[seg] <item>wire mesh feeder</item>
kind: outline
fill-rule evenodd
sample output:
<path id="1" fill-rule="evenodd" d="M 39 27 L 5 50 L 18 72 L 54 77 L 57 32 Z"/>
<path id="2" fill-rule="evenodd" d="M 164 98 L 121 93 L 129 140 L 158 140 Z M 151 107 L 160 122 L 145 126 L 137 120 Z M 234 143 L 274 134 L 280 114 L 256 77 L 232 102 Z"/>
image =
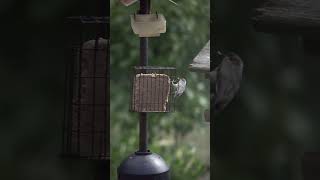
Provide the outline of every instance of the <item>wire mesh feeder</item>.
<path id="1" fill-rule="evenodd" d="M 170 112 L 174 111 L 174 102 L 172 84 L 171 86 L 173 80 L 176 79 L 176 68 L 172 67 L 166 67 L 144 66 L 134 66 L 134 71 L 132 87 L 131 103 L 130 110 L 134 112 Z"/>
<path id="2" fill-rule="evenodd" d="M 106 31 L 108 23 L 107 19 L 103 17 L 72 17 L 67 19 L 71 26 L 70 37 L 72 38 L 71 47 L 69 50 L 68 56 L 65 105 L 65 115 L 63 133 L 63 155 L 71 157 L 75 157 L 89 159 L 99 159 L 97 160 L 109 159 L 109 55 L 109 40 L 105 39 L 108 32 Z"/>

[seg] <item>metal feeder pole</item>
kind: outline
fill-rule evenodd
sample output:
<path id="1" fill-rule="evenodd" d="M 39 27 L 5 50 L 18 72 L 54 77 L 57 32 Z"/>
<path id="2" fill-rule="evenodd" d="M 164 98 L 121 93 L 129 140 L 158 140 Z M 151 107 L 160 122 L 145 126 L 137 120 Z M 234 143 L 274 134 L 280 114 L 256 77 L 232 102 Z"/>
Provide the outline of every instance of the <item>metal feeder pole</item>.
<path id="1" fill-rule="evenodd" d="M 139 142 L 139 152 L 147 152 L 148 150 L 147 145 L 148 147 L 148 128 L 147 117 L 147 113 L 140 113 L 140 118 L 139 127 L 140 131 Z M 146 37 L 141 37 L 140 40 L 140 66 L 147 66 L 148 64 L 148 38 Z M 149 14 L 150 12 L 150 0 L 140 0 L 140 7 L 139 14 Z"/>
<path id="2" fill-rule="evenodd" d="M 121 163 L 117 170 L 118 172 L 118 180 L 170 180 L 170 168 L 161 157 L 157 154 L 153 153 L 148 150 L 148 133 L 147 112 L 140 112 L 139 115 L 140 120 L 139 123 L 139 150 L 132 154 Z M 140 66 L 148 66 L 148 37 L 140 37 Z M 150 14 L 150 0 L 140 0 L 140 9 L 137 14 Z M 143 71 L 147 71 L 144 68 Z"/>

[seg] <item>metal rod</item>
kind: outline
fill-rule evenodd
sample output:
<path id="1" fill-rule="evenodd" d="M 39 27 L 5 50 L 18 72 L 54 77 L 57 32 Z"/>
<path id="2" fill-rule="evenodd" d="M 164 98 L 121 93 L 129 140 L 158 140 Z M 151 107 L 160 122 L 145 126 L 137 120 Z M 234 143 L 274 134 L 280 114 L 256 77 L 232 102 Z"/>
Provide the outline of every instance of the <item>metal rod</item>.
<path id="1" fill-rule="evenodd" d="M 147 145 L 148 147 L 148 128 L 147 117 L 147 113 L 140 113 L 140 125 L 139 123 L 140 131 L 140 137 L 139 152 L 147 152 L 148 148 Z"/>
<path id="2" fill-rule="evenodd" d="M 105 73 L 106 73 L 105 78 L 106 78 L 105 87 L 105 93 L 106 91 L 105 99 L 105 103 L 107 104 L 105 107 L 105 114 L 104 114 L 107 121 L 103 121 L 105 122 L 104 127 L 105 127 L 104 132 L 105 136 L 104 137 L 104 142 L 106 142 L 106 145 L 104 145 L 104 152 L 105 156 L 109 156 L 109 150 L 107 153 L 107 147 L 110 147 L 110 131 L 109 131 L 110 127 L 110 100 L 109 102 L 110 96 L 110 80 L 109 57 L 109 44 L 109 34 L 108 34 L 104 37 L 108 37 L 107 52 L 106 64 L 106 68 Z M 108 30 L 109 28 L 109 23 L 108 25 Z M 109 132 L 109 133 L 108 135 L 107 132 Z"/>
<path id="3" fill-rule="evenodd" d="M 92 131 L 91 144 L 91 155 L 95 154 L 95 134 L 96 129 L 95 125 L 96 121 L 96 110 L 95 106 L 96 94 L 96 80 L 94 77 L 92 80 L 92 103 L 93 105 L 91 110 L 92 110 L 91 133 Z M 96 69 L 98 45 L 99 45 L 99 34 L 97 34 L 95 39 L 94 52 L 93 70 L 93 76 L 96 76 Z"/>
<path id="4" fill-rule="evenodd" d="M 72 128 L 71 124 L 73 116 L 72 111 L 73 107 L 72 103 L 73 97 L 73 80 L 71 74 L 73 74 L 74 68 L 73 63 L 74 65 L 74 59 L 71 54 L 66 62 L 66 82 L 65 87 L 66 87 L 68 91 L 69 92 L 65 94 L 65 114 L 63 126 L 63 143 L 64 149 L 63 153 L 70 152 L 71 148 L 70 146 L 71 142 L 70 143 L 71 137 L 71 133 L 69 133 Z"/>
<path id="5" fill-rule="evenodd" d="M 83 53 L 81 47 L 82 49 L 83 35 L 83 26 L 81 25 L 80 41 L 79 44 L 79 59 L 77 59 L 78 67 L 78 81 L 77 88 L 78 97 L 77 101 L 80 105 L 81 103 L 82 96 L 81 93 L 81 88 L 82 79 L 79 77 L 81 77 L 82 69 L 82 57 Z M 77 109 L 78 110 L 77 115 L 77 152 L 79 155 L 80 151 L 80 130 L 81 112 L 81 106 L 79 105 Z"/>
<path id="6" fill-rule="evenodd" d="M 139 151 L 142 152 L 147 152 L 148 148 L 148 128 L 147 117 L 147 113 L 140 113 L 140 120 L 139 127 L 140 131 L 139 140 Z M 140 66 L 147 66 L 148 64 L 148 38 L 146 37 L 141 37 L 140 40 Z M 139 14 L 149 14 L 150 12 L 150 0 L 140 0 L 140 7 Z"/>

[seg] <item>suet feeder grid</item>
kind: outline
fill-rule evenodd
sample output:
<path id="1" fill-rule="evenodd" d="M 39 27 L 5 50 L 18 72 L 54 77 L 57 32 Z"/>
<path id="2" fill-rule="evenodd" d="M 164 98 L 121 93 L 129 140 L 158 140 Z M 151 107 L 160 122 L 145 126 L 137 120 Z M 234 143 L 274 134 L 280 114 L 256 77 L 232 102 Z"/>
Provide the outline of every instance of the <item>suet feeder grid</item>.
<path id="1" fill-rule="evenodd" d="M 175 81 L 176 77 L 176 68 L 172 67 L 143 66 L 135 66 L 134 71 L 132 84 L 131 101 L 130 111 L 137 112 L 174 112 L 174 99 L 173 95 L 174 95 L 172 87 L 172 81 Z"/>
<path id="2" fill-rule="evenodd" d="M 109 55 L 109 40 L 105 39 L 107 36 L 107 28 L 108 18 L 104 17 L 84 17 L 68 17 L 67 24 L 70 28 L 70 35 L 71 39 L 67 51 L 68 56 L 67 61 L 65 108 L 65 113 L 63 133 L 63 155 L 69 157 L 81 158 L 85 159 L 104 160 L 109 159 L 109 139 L 108 135 L 109 129 Z"/>

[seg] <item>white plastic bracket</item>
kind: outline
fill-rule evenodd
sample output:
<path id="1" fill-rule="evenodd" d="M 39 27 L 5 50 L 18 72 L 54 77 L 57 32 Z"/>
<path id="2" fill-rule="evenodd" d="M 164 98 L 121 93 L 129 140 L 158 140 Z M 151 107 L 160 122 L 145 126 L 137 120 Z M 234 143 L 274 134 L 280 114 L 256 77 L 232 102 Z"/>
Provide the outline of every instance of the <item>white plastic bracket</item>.
<path id="1" fill-rule="evenodd" d="M 161 33 L 165 33 L 166 31 L 166 21 L 165 17 L 161 14 L 156 13 L 154 14 L 137 14 L 131 15 L 131 26 L 133 30 L 133 32 L 141 37 L 155 37 L 160 36 Z"/>

